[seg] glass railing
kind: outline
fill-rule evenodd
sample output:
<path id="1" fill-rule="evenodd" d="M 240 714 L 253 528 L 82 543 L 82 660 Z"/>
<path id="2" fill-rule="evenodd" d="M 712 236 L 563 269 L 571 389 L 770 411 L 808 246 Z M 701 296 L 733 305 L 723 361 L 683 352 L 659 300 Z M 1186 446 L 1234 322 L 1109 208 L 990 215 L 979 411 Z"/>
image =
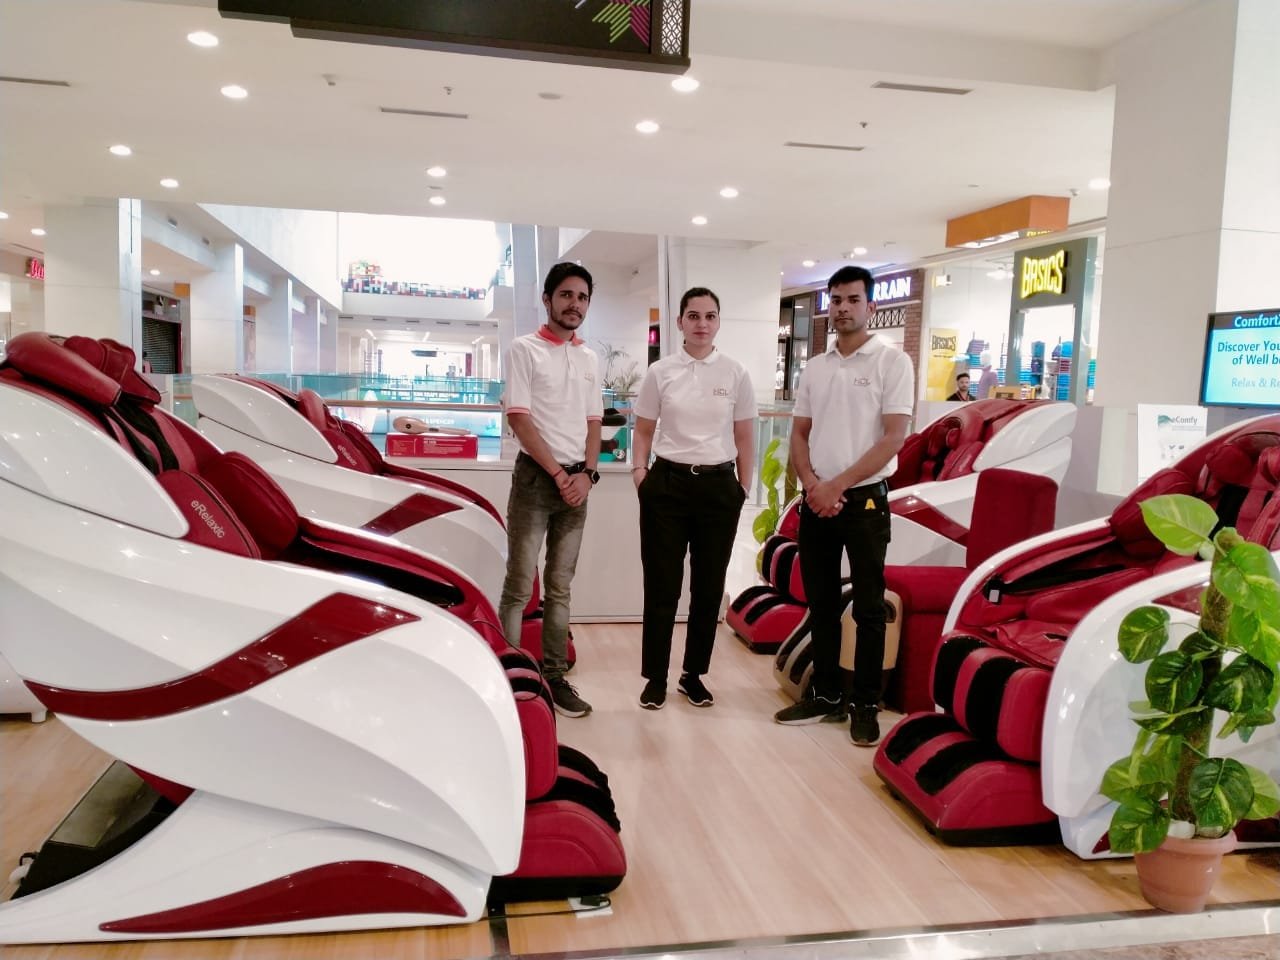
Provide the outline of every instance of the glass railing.
<path id="1" fill-rule="evenodd" d="M 385 452 L 387 434 L 393 431 L 397 417 L 414 417 L 431 426 L 464 429 L 478 437 L 478 457 L 495 461 L 502 456 L 503 436 L 509 436 L 500 403 L 502 382 L 469 378 L 389 378 L 334 374 L 257 374 L 253 377 L 274 382 L 294 391 L 307 387 L 322 395 L 335 415 L 358 423 L 379 450 Z M 765 496 L 759 481 L 759 463 L 771 440 L 779 439 L 778 458 L 786 461 L 791 428 L 791 402 L 761 404 L 755 426 L 756 467 L 751 481 L 749 501 L 762 504 Z M 601 431 L 607 450 L 600 462 L 630 462 L 634 428 L 633 397 L 605 390 L 602 398 L 607 413 L 619 415 L 623 421 L 606 424 Z M 195 427 L 197 416 L 191 393 L 191 375 L 172 376 L 172 412 Z"/>

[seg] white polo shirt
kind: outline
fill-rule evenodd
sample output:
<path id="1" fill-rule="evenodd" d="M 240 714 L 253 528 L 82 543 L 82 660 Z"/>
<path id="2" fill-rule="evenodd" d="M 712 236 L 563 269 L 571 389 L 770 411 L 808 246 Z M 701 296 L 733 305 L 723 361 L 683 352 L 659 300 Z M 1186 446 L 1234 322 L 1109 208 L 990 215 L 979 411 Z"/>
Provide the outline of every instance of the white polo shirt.
<path id="1" fill-rule="evenodd" d="M 511 345 L 505 363 L 506 383 L 503 400 L 507 413 L 529 413 L 535 427 L 559 463 L 566 465 L 585 461 L 587 422 L 601 420 L 603 413 L 602 395 L 598 382 L 598 362 L 596 354 L 576 335 L 568 342 L 561 340 L 544 324 L 537 332 L 517 338 Z"/>
<path id="2" fill-rule="evenodd" d="M 740 363 L 715 349 L 704 359 L 695 359 L 682 347 L 679 352 L 661 359 L 648 368 L 633 408 L 638 416 L 659 421 L 652 451 L 657 457 L 683 464 L 711 465 L 736 460 L 737 452 L 732 427 L 736 421 L 755 419 L 757 407 L 749 375 Z"/>
<path id="3" fill-rule="evenodd" d="M 809 440 L 811 466 L 820 479 L 832 479 L 859 460 L 884 434 L 882 416 L 886 414 L 912 414 L 914 401 L 914 376 L 910 358 L 881 336 L 873 334 L 869 340 L 847 357 L 843 357 L 835 347 L 811 359 L 800 376 L 793 413 L 794 417 L 810 418 L 813 422 Z M 872 483 L 890 476 L 896 471 L 897 459 L 895 455 L 882 470 L 859 483 Z"/>

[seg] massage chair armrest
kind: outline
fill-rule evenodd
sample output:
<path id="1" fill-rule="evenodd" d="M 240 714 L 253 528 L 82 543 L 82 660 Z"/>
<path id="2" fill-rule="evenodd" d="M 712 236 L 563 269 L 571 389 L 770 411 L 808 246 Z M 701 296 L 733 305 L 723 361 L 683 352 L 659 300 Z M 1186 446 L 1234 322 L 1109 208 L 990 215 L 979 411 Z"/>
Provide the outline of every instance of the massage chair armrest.
<path id="1" fill-rule="evenodd" d="M 903 618 L 909 617 L 913 612 L 946 614 L 969 572 L 966 568 L 953 566 L 904 566 L 886 566 L 885 577 L 886 589 L 896 592 L 901 597 Z"/>

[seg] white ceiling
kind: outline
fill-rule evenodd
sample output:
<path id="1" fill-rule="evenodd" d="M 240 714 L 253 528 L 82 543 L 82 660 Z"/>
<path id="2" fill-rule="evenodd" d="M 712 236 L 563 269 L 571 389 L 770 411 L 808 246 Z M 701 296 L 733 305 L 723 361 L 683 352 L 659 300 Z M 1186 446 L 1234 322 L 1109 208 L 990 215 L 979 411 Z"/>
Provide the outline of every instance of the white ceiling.
<path id="1" fill-rule="evenodd" d="M 0 211 L 0 243 L 41 244 L 29 234 L 47 203 L 74 203 L 84 196 L 132 196 L 180 205 L 205 202 L 471 218 L 584 227 L 637 235 L 667 234 L 752 240 L 776 245 L 789 285 L 824 278 L 843 252 L 865 245 L 869 264 L 903 262 L 941 252 L 946 218 L 1028 194 L 1080 192 L 1070 211 L 1073 223 L 1105 216 L 1106 195 L 1085 189 L 1088 179 L 1108 173 L 1113 97 L 1098 86 L 1100 51 L 1118 38 L 1187 6 L 1186 0 L 792 0 L 693 0 L 692 73 L 703 82 L 696 94 L 677 95 L 665 75 L 295 39 L 284 25 L 220 19 L 212 0 L 5 0 L 0 5 L 0 74 L 69 82 L 70 88 L 0 83 Z M 877 79 L 939 84 L 940 76 L 973 92 L 951 97 L 871 89 Z M 429 207 L 426 166 L 448 166 L 444 207 Z M 386 115 L 381 107 L 468 113 L 468 121 Z M 793 149 L 785 140 L 865 146 L 864 152 Z M 218 34 L 220 47 L 202 51 L 184 40 L 196 28 Z M 236 103 L 218 94 L 228 82 L 248 87 L 251 97 Z M 663 132 L 646 138 L 632 128 L 646 117 L 660 121 Z M 126 160 L 109 155 L 106 147 L 123 141 L 135 150 Z M 735 201 L 717 196 L 724 184 L 742 191 Z M 158 187 L 162 176 L 181 180 L 177 191 Z"/>

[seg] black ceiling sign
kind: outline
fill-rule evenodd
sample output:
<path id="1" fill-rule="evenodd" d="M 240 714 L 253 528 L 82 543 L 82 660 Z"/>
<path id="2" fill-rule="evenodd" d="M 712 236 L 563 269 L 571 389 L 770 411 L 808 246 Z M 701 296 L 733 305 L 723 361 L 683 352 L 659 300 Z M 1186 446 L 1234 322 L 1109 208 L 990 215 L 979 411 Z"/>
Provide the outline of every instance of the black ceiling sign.
<path id="1" fill-rule="evenodd" d="M 218 0 L 222 17 L 288 22 L 295 36 L 578 64 L 680 73 L 688 68 L 690 0 Z"/>

